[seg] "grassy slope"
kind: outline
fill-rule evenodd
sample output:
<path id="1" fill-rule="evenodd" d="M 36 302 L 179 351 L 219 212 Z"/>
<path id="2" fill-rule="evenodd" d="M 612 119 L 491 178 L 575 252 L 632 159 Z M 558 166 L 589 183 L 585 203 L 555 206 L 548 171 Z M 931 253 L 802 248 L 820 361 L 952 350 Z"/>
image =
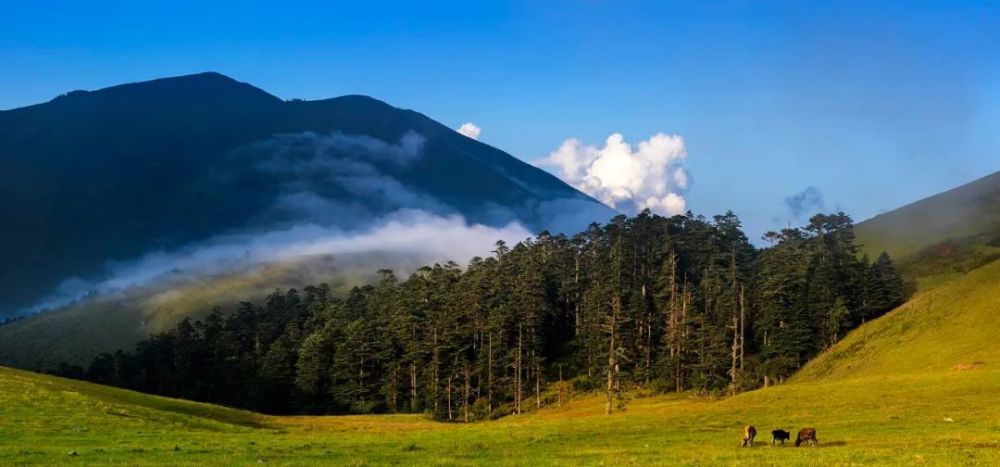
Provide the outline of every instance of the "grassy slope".
<path id="1" fill-rule="evenodd" d="M 28 369 L 53 369 L 63 362 L 87 366 L 98 353 L 133 349 L 136 343 L 150 335 L 172 329 L 182 318 L 201 319 L 217 305 L 225 311 L 233 310 L 240 301 L 259 300 L 277 289 L 300 288 L 305 285 L 328 283 L 335 294 L 344 295 L 353 285 L 373 282 L 377 268 L 371 264 L 396 264 L 405 271 L 413 270 L 427 262 L 426 258 L 372 252 L 362 255 L 316 256 L 292 262 L 275 263 L 233 274 L 196 278 L 186 276 L 166 279 L 149 286 L 137 287 L 121 292 L 85 299 L 54 311 L 42 313 L 0 327 L 0 363 Z"/>
<path id="2" fill-rule="evenodd" d="M 892 257 L 901 260 L 942 242 L 976 238 L 985 235 L 989 237 L 980 240 L 990 241 L 1000 232 L 1000 171 L 959 187 L 918 201 L 887 213 L 882 214 L 858 224 L 856 232 L 867 253 L 874 258 L 883 251 L 888 251 Z"/>
<path id="3" fill-rule="evenodd" d="M 829 351 L 810 362 L 795 376 L 797 381 L 812 381 L 893 374 L 950 372 L 969 366 L 983 366 L 992 370 L 1000 370 L 1000 319 L 1000 261 L 996 261 L 969 273 L 918 293 L 909 302 L 880 319 L 870 322 L 851 333 Z"/>
<path id="4" fill-rule="evenodd" d="M 999 261 L 962 278 L 918 294 L 910 304 L 852 333 L 843 343 L 808 366 L 791 383 L 717 401 L 675 396 L 635 398 L 625 413 L 606 418 L 600 396 L 581 396 L 565 406 L 491 422 L 466 425 L 432 422 L 420 416 L 269 417 L 0 368 L 0 463 L 179 464 L 209 463 L 239 465 L 263 461 L 273 464 L 527 464 L 699 464 L 789 465 L 906 464 L 951 465 L 965 463 L 1000 464 L 1000 367 L 1000 346 L 995 345 L 999 320 L 990 319 L 1000 303 L 1000 265 Z M 816 426 L 822 446 L 818 449 L 737 448 L 742 425 L 756 424 L 766 445 L 768 428 Z M 970 371 L 954 371 L 955 364 L 982 361 L 986 365 Z M 843 353 L 856 342 L 865 343 L 853 353 Z"/>

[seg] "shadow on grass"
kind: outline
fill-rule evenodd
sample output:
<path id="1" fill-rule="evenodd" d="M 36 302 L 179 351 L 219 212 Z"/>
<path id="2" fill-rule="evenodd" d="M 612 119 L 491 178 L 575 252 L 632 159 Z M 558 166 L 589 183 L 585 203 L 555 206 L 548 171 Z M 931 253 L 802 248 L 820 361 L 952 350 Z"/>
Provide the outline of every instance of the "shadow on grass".
<path id="1" fill-rule="evenodd" d="M 804 444 L 798 447 L 796 447 L 793 443 L 785 446 L 786 447 L 796 449 L 808 449 L 812 448 L 835 447 L 845 446 L 849 444 L 845 441 L 839 440 L 837 441 L 824 441 L 815 446 L 807 444 Z M 773 447 L 780 447 L 780 445 L 777 445 Z"/>
<path id="2" fill-rule="evenodd" d="M 187 400 L 164 397 L 116 387 L 96 385 L 88 382 L 63 378 L 53 377 L 49 381 L 49 386 L 54 381 L 61 381 L 62 386 L 55 389 L 73 389 L 80 393 L 105 402 L 130 405 L 156 411 L 176 414 L 195 418 L 209 420 L 221 423 L 251 428 L 268 428 L 264 421 L 265 416 L 249 411 Z M 130 418 L 145 418 L 140 414 L 131 414 L 125 411 L 109 410 L 108 415 Z"/>
<path id="3" fill-rule="evenodd" d="M 172 413 L 197 419 L 204 419 L 226 424 L 252 428 L 266 428 L 270 427 L 264 422 L 264 417 L 253 412 L 208 404 L 194 401 L 178 400 L 148 394 L 123 392 L 115 394 L 99 394 L 94 397 L 109 402 L 124 403 L 161 412 Z M 109 415 L 125 417 L 144 418 L 136 415 L 118 412 L 109 412 Z"/>
<path id="4" fill-rule="evenodd" d="M 839 440 L 837 441 L 824 441 L 817 445 L 813 446 L 806 444 L 801 445 L 803 446 L 796 447 L 793 442 L 785 444 L 780 444 L 768 445 L 768 447 L 775 448 L 807 449 L 811 448 L 828 447 L 834 447 L 845 446 L 849 444 L 845 441 Z"/>

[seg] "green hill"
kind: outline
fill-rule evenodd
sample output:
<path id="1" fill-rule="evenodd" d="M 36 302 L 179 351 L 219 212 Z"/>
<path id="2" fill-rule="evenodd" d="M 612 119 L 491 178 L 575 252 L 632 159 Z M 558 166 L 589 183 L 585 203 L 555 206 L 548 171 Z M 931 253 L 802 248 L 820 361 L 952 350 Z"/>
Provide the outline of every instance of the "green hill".
<path id="1" fill-rule="evenodd" d="M 1000 332 L 1000 321 L 996 318 L 1000 310 L 1000 261 L 995 261 L 969 273 L 921 291 L 902 306 L 879 319 L 868 323 L 853 331 L 828 351 L 808 363 L 794 378 L 799 381 L 810 381 L 903 374 L 949 373 L 987 368 L 993 370 L 1000 369 L 1000 345 L 996 342 Z"/>
<path id="2" fill-rule="evenodd" d="M 957 240 L 986 234 L 994 236 L 1000 235 L 1000 171 L 964 185 L 918 201 L 859 223 L 856 227 L 858 237 L 863 240 L 867 252 L 873 257 L 882 251 L 888 251 L 894 258 L 902 259 L 914 254 L 927 247 L 949 240 Z"/>
<path id="3" fill-rule="evenodd" d="M 233 311 L 241 301 L 261 300 L 277 289 L 295 288 L 307 284 L 326 283 L 336 294 L 346 294 L 351 287 L 374 281 L 376 274 L 372 265 L 379 252 L 357 255 L 319 256 L 266 265 L 238 272 L 197 278 L 183 276 L 117 292 L 89 297 L 53 311 L 43 313 L 0 326 L 0 362 L 20 368 L 51 370 L 63 363 L 87 366 L 98 353 L 134 349 L 136 343 L 153 335 L 173 329 L 183 318 L 202 319 L 216 307 L 225 312 Z M 404 261 L 400 254 L 384 260 L 402 267 Z M 418 258 L 413 258 L 411 268 L 419 267 L 423 262 Z"/>
<path id="4" fill-rule="evenodd" d="M 860 223 L 855 228 L 856 234 L 866 253 L 873 258 L 883 251 L 887 251 L 911 280 L 953 277 L 1000 258 L 1000 171 L 956 188 L 918 201 Z"/>

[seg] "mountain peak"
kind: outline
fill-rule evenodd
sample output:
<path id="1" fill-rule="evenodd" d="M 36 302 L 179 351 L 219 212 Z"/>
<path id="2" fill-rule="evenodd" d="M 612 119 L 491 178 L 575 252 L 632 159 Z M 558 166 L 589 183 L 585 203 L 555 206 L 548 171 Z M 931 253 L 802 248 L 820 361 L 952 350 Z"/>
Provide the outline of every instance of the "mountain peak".
<path id="1" fill-rule="evenodd" d="M 112 98 L 134 98 L 140 96 L 145 98 L 156 96 L 170 100 L 187 98 L 261 100 L 280 102 L 280 99 L 254 86 L 236 80 L 219 72 L 210 71 L 198 73 L 122 84 L 91 91 L 73 91 L 56 97 L 53 102 L 67 101 L 84 97 L 102 96 Z"/>
<path id="2" fill-rule="evenodd" d="M 147 86 L 145 87 L 158 86 L 162 87 L 169 86 L 185 86 L 192 85 L 215 86 L 222 86 L 234 88 L 250 88 L 257 89 L 261 92 L 266 92 L 249 84 L 237 80 L 224 74 L 213 71 L 206 71 L 197 73 L 152 79 L 150 80 L 131 83 L 127 83 L 113 87 L 113 88 L 125 86 Z"/>

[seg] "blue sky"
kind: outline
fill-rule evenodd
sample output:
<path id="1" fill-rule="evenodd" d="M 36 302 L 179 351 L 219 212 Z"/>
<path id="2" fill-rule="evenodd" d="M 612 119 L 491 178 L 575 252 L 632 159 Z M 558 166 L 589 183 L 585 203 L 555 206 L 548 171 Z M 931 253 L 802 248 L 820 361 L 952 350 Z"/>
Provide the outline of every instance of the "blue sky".
<path id="1" fill-rule="evenodd" d="M 481 139 L 529 162 L 544 158 L 570 136 L 597 146 L 615 132 L 633 144 L 660 132 L 684 137 L 690 185 L 684 196 L 690 209 L 708 215 L 731 209 L 740 215 L 752 236 L 795 220 L 784 200 L 809 187 L 818 188 L 827 210 L 843 209 L 858 220 L 1000 170 L 1000 0 L 875 2 L 733 1 L 652 2 L 614 1 L 437 2 L 287 2 L 249 6 L 241 2 L 77 2 L 0 2 L 0 110 L 36 103 L 72 89 L 94 89 L 120 83 L 211 70 L 254 84 L 282 98 L 316 99 L 346 94 L 369 94 L 400 107 L 412 108 L 453 127 L 472 121 L 482 129 Z"/>

